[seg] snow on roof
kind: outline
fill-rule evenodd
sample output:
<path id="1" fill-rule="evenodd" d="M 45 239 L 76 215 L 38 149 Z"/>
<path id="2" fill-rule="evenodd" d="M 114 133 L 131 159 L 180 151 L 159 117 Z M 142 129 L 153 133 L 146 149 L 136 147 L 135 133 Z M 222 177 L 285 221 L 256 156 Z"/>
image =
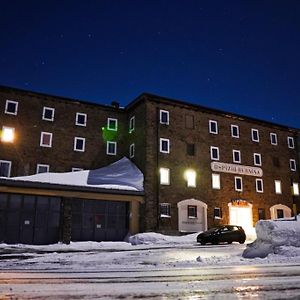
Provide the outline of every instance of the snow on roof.
<path id="1" fill-rule="evenodd" d="M 108 189 L 126 190 L 139 191 L 143 191 L 143 182 L 144 178 L 142 173 L 128 158 L 125 157 L 105 167 L 94 170 L 87 170 L 72 172 L 56 173 L 52 172 L 35 174 L 36 175 L 26 176 L 12 177 L 8 179 L 17 181 L 36 182 L 54 184 L 101 188 Z"/>

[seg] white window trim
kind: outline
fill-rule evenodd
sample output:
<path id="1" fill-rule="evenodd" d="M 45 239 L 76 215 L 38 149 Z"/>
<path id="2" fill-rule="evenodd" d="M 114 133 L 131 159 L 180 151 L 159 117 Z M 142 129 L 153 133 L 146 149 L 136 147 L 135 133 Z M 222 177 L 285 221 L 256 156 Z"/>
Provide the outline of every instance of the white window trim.
<path id="1" fill-rule="evenodd" d="M 234 177 L 235 187 L 235 191 L 242 192 L 243 190 L 243 182 L 242 177 L 236 176 Z M 241 189 L 238 189 L 237 186 L 237 180 L 240 180 L 241 182 Z"/>
<path id="2" fill-rule="evenodd" d="M 40 174 L 42 172 L 38 172 L 39 168 L 42 167 L 46 167 L 47 169 L 46 173 L 48 173 L 50 168 L 50 166 L 46 164 L 37 164 L 36 169 L 36 174 Z M 43 173 L 45 173 L 44 171 Z"/>
<path id="3" fill-rule="evenodd" d="M 55 109 L 53 108 L 44 106 L 43 108 L 42 119 L 48 121 L 54 121 L 54 119 Z M 52 118 L 50 119 L 46 118 L 45 115 L 46 110 L 50 110 L 52 113 Z"/>
<path id="4" fill-rule="evenodd" d="M 262 179 L 256 179 L 255 183 L 256 181 L 256 192 L 261 193 L 263 193 L 264 192 L 263 181 Z M 261 183 L 262 190 L 259 190 L 258 187 L 258 182 L 262 182 Z"/>
<path id="5" fill-rule="evenodd" d="M 219 147 L 211 146 L 210 149 L 211 160 L 214 160 L 219 161 Z M 213 158 L 213 149 L 216 149 L 217 151 L 217 158 Z"/>
<path id="6" fill-rule="evenodd" d="M 214 219 L 216 219 L 221 220 L 222 218 L 221 208 L 219 207 L 214 207 L 214 211 L 213 211 L 214 213 L 216 209 L 217 210 L 219 211 L 219 216 L 215 216 L 215 213 L 214 215 Z"/>
<path id="7" fill-rule="evenodd" d="M 163 153 L 170 153 L 170 141 L 169 139 L 161 138 L 160 139 L 160 152 Z M 163 150 L 162 147 L 163 142 L 167 142 L 168 146 L 167 148 L 168 148 L 167 150 Z"/>
<path id="8" fill-rule="evenodd" d="M 254 153 L 253 156 L 253 161 L 255 166 L 262 166 L 262 162 L 261 155 L 260 153 Z M 259 157 L 259 163 L 256 163 L 256 157 Z"/>
<path id="9" fill-rule="evenodd" d="M 252 128 L 251 131 L 251 137 L 253 142 L 259 142 L 260 140 L 259 134 L 259 130 L 257 129 Z M 256 141 L 254 138 L 254 132 L 257 132 L 257 136 L 258 138 Z"/>
<path id="10" fill-rule="evenodd" d="M 209 120 L 209 133 L 214 134 L 218 134 L 218 122 L 214 120 Z M 212 128 L 212 124 L 215 124 L 216 130 L 217 131 L 213 131 Z"/>
<path id="11" fill-rule="evenodd" d="M 169 124 L 169 111 L 164 110 L 160 110 L 160 124 L 170 125 Z M 166 113 L 167 115 L 167 122 L 163 122 L 162 118 L 162 114 L 163 114 Z"/>
<path id="12" fill-rule="evenodd" d="M 288 160 L 290 161 L 290 170 L 292 171 L 296 171 L 297 167 L 296 165 L 296 161 L 297 160 L 293 159 Z M 294 164 L 294 168 L 293 166 Z"/>
<path id="13" fill-rule="evenodd" d="M 114 118 L 107 118 L 107 129 L 113 131 L 117 131 L 118 129 L 118 119 Z M 117 128 L 112 128 L 110 127 L 110 123 L 111 121 L 115 121 L 116 127 Z"/>
<path id="14" fill-rule="evenodd" d="M 107 141 L 106 154 L 109 155 L 116 155 L 117 153 L 117 142 L 111 141 Z M 109 150 L 109 146 L 110 144 L 114 144 L 114 149 L 115 149 L 114 153 L 110 153 Z"/>
<path id="15" fill-rule="evenodd" d="M 41 132 L 40 141 L 40 146 L 43 147 L 51 148 L 52 146 L 52 140 L 53 134 L 49 132 L 45 132 L 43 131 Z M 44 133 L 46 135 L 48 135 L 49 133 L 50 137 L 50 145 L 42 144 L 43 138 Z"/>
<path id="16" fill-rule="evenodd" d="M 1 141 L 5 143 L 12 143 L 14 142 L 15 134 L 15 128 L 13 127 L 3 126 L 2 128 Z M 13 137 L 11 141 L 6 140 L 5 142 L 4 136 L 5 136 L 4 134 L 5 130 L 12 130 L 12 133 Z"/>
<path id="17" fill-rule="evenodd" d="M 77 112 L 76 114 L 75 125 L 79 126 L 86 127 L 87 123 L 87 114 L 85 113 L 81 113 Z M 84 116 L 84 124 L 79 123 L 78 120 L 79 116 Z"/>
<path id="18" fill-rule="evenodd" d="M 240 126 L 236 125 L 231 124 L 231 137 L 235 138 L 239 138 L 240 137 L 239 132 L 239 127 Z M 237 134 L 236 137 L 233 133 L 233 128 L 237 128 Z"/>
<path id="19" fill-rule="evenodd" d="M 85 141 L 86 139 L 82 137 L 75 137 L 74 140 L 74 146 L 73 150 L 77 152 L 85 152 Z M 77 141 L 79 141 L 82 140 L 83 142 L 83 149 L 78 149 L 76 148 L 77 144 Z"/>
<path id="20" fill-rule="evenodd" d="M 239 150 L 232 150 L 232 155 L 234 164 L 235 163 L 241 163 L 241 151 Z M 235 153 L 238 153 L 239 160 L 235 160 Z"/>
<path id="21" fill-rule="evenodd" d="M 220 174 L 212 173 L 212 189 L 216 189 L 219 190 L 221 189 Z M 214 185 L 214 177 L 219 179 L 216 180 L 218 181 L 218 185 Z"/>
<path id="22" fill-rule="evenodd" d="M 6 177 L 10 177 L 11 173 L 11 169 L 12 163 L 11 161 L 4 160 L 0 160 L 0 164 L 3 163 L 7 163 L 9 166 L 8 172 L 8 176 Z"/>
<path id="23" fill-rule="evenodd" d="M 6 100 L 5 110 L 5 114 L 16 115 L 17 115 L 18 111 L 18 102 L 16 101 L 10 100 Z M 8 107 L 9 102 L 10 103 L 14 103 L 16 105 L 15 110 L 15 112 L 11 112 L 7 111 Z"/>
<path id="24" fill-rule="evenodd" d="M 294 138 L 292 137 L 287 137 L 288 148 L 293 149 L 294 149 L 295 145 L 294 144 Z"/>
<path id="25" fill-rule="evenodd" d="M 129 148 L 129 152 L 130 158 L 133 158 L 135 155 L 135 145 L 136 144 L 132 143 Z"/>
<path id="26" fill-rule="evenodd" d="M 72 167 L 71 171 L 74 172 L 81 171 L 85 170 L 82 168 Z"/>
<path id="27" fill-rule="evenodd" d="M 132 133 L 135 129 L 135 116 L 132 116 L 129 121 L 129 133 Z"/>
<path id="28" fill-rule="evenodd" d="M 272 145 L 278 145 L 277 134 L 275 133 L 270 133 L 270 141 Z M 272 135 L 275 139 L 275 143 L 272 142 Z"/>
<path id="29" fill-rule="evenodd" d="M 282 194 L 282 185 L 280 180 L 276 180 L 274 181 L 275 189 L 275 193 L 278 194 Z M 277 184 L 275 183 L 278 183 L 278 186 L 280 190 L 277 191 L 276 186 L 277 188 Z"/>
<path id="30" fill-rule="evenodd" d="M 168 168 L 162 167 L 162 169 L 161 167 L 159 171 L 160 181 L 160 185 L 170 185 L 170 169 Z M 164 177 L 163 179 L 162 175 L 166 175 L 165 179 Z M 163 174 L 161 173 L 166 172 Z"/>

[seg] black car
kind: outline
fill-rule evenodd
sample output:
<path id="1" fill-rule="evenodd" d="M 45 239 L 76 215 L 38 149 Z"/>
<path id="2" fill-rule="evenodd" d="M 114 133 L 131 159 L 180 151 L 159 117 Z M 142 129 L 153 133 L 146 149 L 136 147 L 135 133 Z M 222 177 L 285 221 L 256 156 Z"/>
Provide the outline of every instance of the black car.
<path id="1" fill-rule="evenodd" d="M 212 228 L 207 231 L 200 233 L 197 237 L 197 242 L 202 243 L 200 244 L 205 245 L 207 243 L 217 244 L 219 243 L 226 242 L 230 244 L 233 242 L 238 242 L 242 244 L 245 242 L 246 238 L 245 232 L 241 226 L 231 225 L 224 225 L 218 227 Z"/>

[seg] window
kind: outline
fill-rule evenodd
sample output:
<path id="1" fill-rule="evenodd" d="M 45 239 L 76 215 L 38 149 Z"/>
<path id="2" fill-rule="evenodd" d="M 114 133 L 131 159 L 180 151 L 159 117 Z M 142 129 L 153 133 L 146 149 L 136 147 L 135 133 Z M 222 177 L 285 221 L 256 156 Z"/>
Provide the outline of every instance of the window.
<path id="1" fill-rule="evenodd" d="M 106 154 L 109 155 L 116 155 L 117 151 L 117 142 L 109 141 L 107 141 L 107 145 Z"/>
<path id="2" fill-rule="evenodd" d="M 40 142 L 40 146 L 43 147 L 52 147 L 52 133 L 46 132 L 41 132 Z"/>
<path id="3" fill-rule="evenodd" d="M 75 172 L 85 170 L 82 168 L 72 167 L 72 172 Z"/>
<path id="4" fill-rule="evenodd" d="M 218 134 L 218 125 L 217 121 L 211 120 L 209 120 L 209 133 L 216 134 Z"/>
<path id="5" fill-rule="evenodd" d="M 54 115 L 55 109 L 53 108 L 47 107 L 43 107 L 43 111 L 42 118 L 43 120 L 52 121 L 54 120 Z"/>
<path id="6" fill-rule="evenodd" d="M 0 161 L 0 177 L 10 177 L 11 169 L 11 163 L 12 165 L 11 161 L 1 160 Z"/>
<path id="7" fill-rule="evenodd" d="M 240 177 L 235 177 L 235 189 L 236 191 L 240 191 L 240 193 L 243 189 L 242 184 L 242 178 Z"/>
<path id="8" fill-rule="evenodd" d="M 135 155 L 135 144 L 134 143 L 130 145 L 129 150 L 129 154 L 130 158 L 133 158 Z"/>
<path id="9" fill-rule="evenodd" d="M 296 171 L 296 163 L 295 159 L 290 159 L 290 170 L 292 171 Z"/>
<path id="10" fill-rule="evenodd" d="M 263 180 L 261 179 L 256 179 L 256 192 L 261 193 L 263 193 Z"/>
<path id="11" fill-rule="evenodd" d="M 14 128 L 10 127 L 3 126 L 2 128 L 1 141 L 7 143 L 12 143 L 14 140 Z"/>
<path id="12" fill-rule="evenodd" d="M 160 171 L 160 184 L 163 185 L 169 185 L 170 183 L 170 170 L 167 168 L 160 168 L 159 173 Z"/>
<path id="13" fill-rule="evenodd" d="M 233 157 L 233 162 L 236 163 L 241 163 L 241 154 L 239 150 L 234 150 L 232 151 Z"/>
<path id="14" fill-rule="evenodd" d="M 259 131 L 256 129 L 251 129 L 251 133 L 252 141 L 257 142 L 259 142 Z"/>
<path id="15" fill-rule="evenodd" d="M 258 219 L 261 220 L 265 220 L 266 218 L 265 213 L 265 209 L 263 208 L 258 208 Z"/>
<path id="16" fill-rule="evenodd" d="M 83 152 L 85 151 L 85 138 L 77 137 L 75 137 L 74 140 L 74 151 Z"/>
<path id="17" fill-rule="evenodd" d="M 215 207 L 214 210 L 214 218 L 217 219 L 221 219 L 222 217 L 222 212 L 221 208 L 217 207 Z"/>
<path id="18" fill-rule="evenodd" d="M 169 139 L 161 138 L 160 139 L 160 152 L 163 153 L 169 153 L 170 151 L 170 144 Z"/>
<path id="19" fill-rule="evenodd" d="M 185 127 L 188 129 L 194 129 L 194 116 L 192 115 L 185 115 Z"/>
<path id="20" fill-rule="evenodd" d="M 135 128 L 135 116 L 132 116 L 129 121 L 129 133 L 133 132 Z"/>
<path id="21" fill-rule="evenodd" d="M 188 218 L 197 218 L 197 206 L 193 205 L 189 205 L 187 206 Z"/>
<path id="22" fill-rule="evenodd" d="M 171 217 L 171 213 L 170 208 L 171 210 L 171 205 L 168 203 L 161 203 L 160 206 L 160 217 L 165 218 L 163 217 L 167 218 Z"/>
<path id="23" fill-rule="evenodd" d="M 187 155 L 192 156 L 196 155 L 195 154 L 195 144 L 191 144 L 187 143 L 186 146 L 187 146 L 186 150 L 187 148 Z"/>
<path id="24" fill-rule="evenodd" d="M 284 213 L 283 209 L 277 209 L 276 211 L 277 219 L 284 218 Z"/>
<path id="25" fill-rule="evenodd" d="M 293 195 L 298 196 L 299 196 L 299 184 L 294 182 L 292 187 Z"/>
<path id="26" fill-rule="evenodd" d="M 80 126 L 86 126 L 87 122 L 87 114 L 83 113 L 76 113 L 76 116 L 75 125 Z"/>
<path id="27" fill-rule="evenodd" d="M 275 133 L 270 133 L 270 140 L 272 145 L 277 145 L 277 134 Z"/>
<path id="28" fill-rule="evenodd" d="M 273 162 L 273 165 L 278 168 L 280 168 L 280 161 L 278 157 L 274 157 L 272 158 Z"/>
<path id="29" fill-rule="evenodd" d="M 219 148 L 217 147 L 212 146 L 210 147 L 211 159 L 214 160 L 219 160 Z"/>
<path id="30" fill-rule="evenodd" d="M 160 124 L 163 124 L 168 125 L 169 123 L 169 112 L 165 110 L 160 110 Z"/>
<path id="31" fill-rule="evenodd" d="M 186 170 L 185 173 L 185 178 L 187 182 L 187 187 L 196 187 L 196 172 L 193 170 Z"/>
<path id="32" fill-rule="evenodd" d="M 239 126 L 235 125 L 231 125 L 231 136 L 235 138 L 239 138 Z"/>
<path id="33" fill-rule="evenodd" d="M 5 111 L 6 114 L 17 115 L 18 107 L 18 102 L 10 100 L 6 100 Z"/>
<path id="34" fill-rule="evenodd" d="M 108 118 L 107 121 L 107 129 L 113 131 L 117 131 L 118 129 L 118 120 L 113 118 Z"/>
<path id="35" fill-rule="evenodd" d="M 214 174 L 213 172 L 212 177 L 212 188 L 214 189 L 218 189 L 222 188 L 220 186 L 220 174 Z"/>
<path id="36" fill-rule="evenodd" d="M 254 160 L 254 165 L 256 166 L 260 166 L 262 165 L 261 158 L 261 154 L 257 153 L 255 153 L 253 154 Z"/>
<path id="37" fill-rule="evenodd" d="M 294 149 L 294 138 L 292 137 L 287 137 L 288 148 Z"/>
<path id="38" fill-rule="evenodd" d="M 49 165 L 43 164 L 37 164 L 36 172 L 37 174 L 41 173 L 45 173 L 49 172 Z"/>
<path id="39" fill-rule="evenodd" d="M 275 193 L 278 194 L 282 194 L 281 183 L 281 181 L 279 180 L 275 180 Z"/>

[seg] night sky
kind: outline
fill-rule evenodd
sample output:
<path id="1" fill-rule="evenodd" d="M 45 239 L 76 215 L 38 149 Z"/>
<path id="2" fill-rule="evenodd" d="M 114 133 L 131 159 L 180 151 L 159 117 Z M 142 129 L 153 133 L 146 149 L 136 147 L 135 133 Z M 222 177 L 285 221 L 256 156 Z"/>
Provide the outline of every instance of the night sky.
<path id="1" fill-rule="evenodd" d="M 173 0 L 150 0 L 46 1 L 2 0 L 0 10 L 0 84 L 24 89 L 106 104 L 116 99 L 124 106 L 143 92 L 147 92 L 253 117 L 285 125 L 300 128 L 300 0 L 294 0 L 249 0 L 231 1 Z"/>

